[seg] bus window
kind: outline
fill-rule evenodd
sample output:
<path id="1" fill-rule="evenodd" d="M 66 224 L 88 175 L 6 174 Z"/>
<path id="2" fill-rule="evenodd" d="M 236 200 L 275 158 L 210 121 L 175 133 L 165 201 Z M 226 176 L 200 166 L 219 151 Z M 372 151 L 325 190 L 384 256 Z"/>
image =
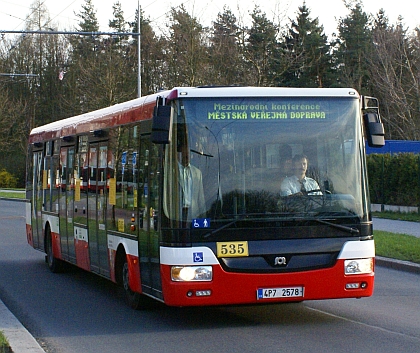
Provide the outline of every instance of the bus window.
<path id="1" fill-rule="evenodd" d="M 137 161 L 138 153 L 138 138 L 135 137 L 135 127 L 123 127 L 118 129 L 118 133 L 111 135 L 109 150 L 107 173 L 108 184 L 110 185 L 110 194 L 108 198 L 108 208 L 107 213 L 108 229 L 123 232 L 128 232 L 131 234 L 138 234 L 135 223 L 137 219 L 138 197 L 138 165 Z M 111 184 L 113 189 L 111 191 Z"/>

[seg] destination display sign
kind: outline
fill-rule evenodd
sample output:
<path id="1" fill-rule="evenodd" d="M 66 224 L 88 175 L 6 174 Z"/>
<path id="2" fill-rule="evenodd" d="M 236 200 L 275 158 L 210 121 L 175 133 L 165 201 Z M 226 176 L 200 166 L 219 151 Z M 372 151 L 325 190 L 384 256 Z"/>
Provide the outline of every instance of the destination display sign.
<path id="1" fill-rule="evenodd" d="M 212 121 L 227 121 L 231 120 L 236 121 L 301 121 L 335 119 L 340 115 L 355 108 L 354 100 L 349 99 L 337 98 L 310 99 L 306 98 L 276 99 L 263 99 L 259 100 L 251 99 L 229 99 L 214 99 L 196 102 L 195 108 L 197 113 L 192 116 L 200 116 L 200 118 Z"/>
<path id="2" fill-rule="evenodd" d="M 278 104 L 274 103 L 268 104 L 226 104 L 214 103 L 207 113 L 207 118 L 210 120 L 235 120 L 248 119 L 261 120 L 294 119 L 326 119 L 327 111 L 323 110 L 320 104 Z"/>

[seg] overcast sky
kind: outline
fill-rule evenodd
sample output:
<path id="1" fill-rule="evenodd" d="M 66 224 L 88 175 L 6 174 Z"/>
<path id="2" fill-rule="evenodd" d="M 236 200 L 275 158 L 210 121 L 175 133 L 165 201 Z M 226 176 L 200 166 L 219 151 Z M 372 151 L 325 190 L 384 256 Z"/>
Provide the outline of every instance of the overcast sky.
<path id="1" fill-rule="evenodd" d="M 210 25 L 219 12 L 223 12 L 223 6 L 227 5 L 235 15 L 246 23 L 250 21 L 249 12 L 253 10 L 256 3 L 260 3 L 261 10 L 266 13 L 268 18 L 278 23 L 280 19 L 288 24 L 288 18 L 296 18 L 298 7 L 302 5 L 305 0 L 266 0 L 262 1 L 246 0 L 141 0 L 140 4 L 146 16 L 150 18 L 154 29 L 165 28 L 166 15 L 171 8 L 183 4 L 190 14 L 198 18 L 201 24 Z M 417 26 L 420 26 L 420 0 L 363 0 L 363 8 L 368 13 L 376 14 L 380 8 L 384 9 L 391 23 L 396 23 L 398 16 L 402 16 L 407 27 L 412 30 Z M 306 0 L 306 5 L 310 9 L 312 18 L 319 18 L 320 24 L 324 26 L 325 34 L 330 35 L 336 31 L 338 19 L 346 16 L 348 12 L 342 0 Z M 24 20 L 30 13 L 30 6 L 34 0 L 0 0 L 0 30 L 24 30 Z M 84 0 L 41 0 L 47 6 L 54 23 L 58 25 L 59 29 L 74 29 L 78 22 L 78 18 L 73 14 L 80 12 Z M 112 17 L 112 6 L 118 0 L 92 0 L 97 13 L 101 31 L 109 31 L 108 22 Z M 138 4 L 138 0 L 120 0 L 126 21 L 133 21 Z"/>

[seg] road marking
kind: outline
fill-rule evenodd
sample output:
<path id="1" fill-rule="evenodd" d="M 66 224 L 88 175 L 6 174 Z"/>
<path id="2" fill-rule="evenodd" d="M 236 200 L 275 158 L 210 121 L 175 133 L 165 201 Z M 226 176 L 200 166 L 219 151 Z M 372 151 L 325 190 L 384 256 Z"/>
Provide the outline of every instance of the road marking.
<path id="1" fill-rule="evenodd" d="M 369 324 L 354 320 L 346 318 L 342 316 L 337 315 L 318 309 L 312 308 L 306 305 L 305 305 L 308 309 L 316 312 L 320 313 L 349 322 L 357 324 L 374 329 L 380 330 L 380 331 L 384 332 L 398 335 L 404 337 L 408 337 L 420 341 L 420 337 L 415 336 L 407 334 L 400 332 L 394 331 L 381 327 Z"/>

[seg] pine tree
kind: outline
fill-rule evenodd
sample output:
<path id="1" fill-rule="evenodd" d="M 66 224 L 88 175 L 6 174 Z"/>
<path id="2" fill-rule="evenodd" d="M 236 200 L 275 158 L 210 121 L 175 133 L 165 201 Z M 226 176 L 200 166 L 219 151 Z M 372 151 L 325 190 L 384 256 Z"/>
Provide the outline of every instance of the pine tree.
<path id="1" fill-rule="evenodd" d="M 370 94 L 371 90 L 368 63 L 367 58 L 372 54 L 372 34 L 370 26 L 369 17 L 363 10 L 361 0 L 353 5 L 348 2 L 347 7 L 350 11 L 347 17 L 340 19 L 339 26 L 338 49 L 336 53 L 336 65 L 340 80 L 340 85 L 354 88 L 362 94 Z"/>
<path id="2" fill-rule="evenodd" d="M 150 19 L 145 17 L 143 11 L 140 12 L 140 37 L 141 63 L 140 67 L 141 73 L 141 94 L 143 95 L 157 92 L 160 88 L 164 87 L 164 80 L 162 76 L 162 67 L 164 66 L 163 41 L 159 39 L 150 24 Z M 138 36 L 134 36 L 131 43 L 128 55 L 128 59 L 131 64 L 132 69 L 131 74 L 133 79 L 135 79 L 137 83 L 138 71 Z M 138 18 L 139 14 L 137 9 L 136 14 L 135 21 L 130 24 L 133 33 L 138 33 Z"/>
<path id="3" fill-rule="evenodd" d="M 113 10 L 113 14 L 114 18 L 109 21 L 109 28 L 114 31 L 118 33 L 126 33 L 128 24 L 125 20 L 123 11 L 121 5 L 122 4 L 118 1 L 112 6 Z M 120 49 L 123 50 L 123 47 L 127 44 L 128 36 L 117 35 L 112 37 L 113 45 L 120 44 Z"/>
<path id="4" fill-rule="evenodd" d="M 103 45 L 102 39 L 98 36 L 93 34 L 92 36 L 83 35 L 70 37 L 70 41 L 73 47 L 72 53 L 65 83 L 70 91 L 74 91 L 69 96 L 70 100 L 67 102 L 74 111 L 74 115 L 101 108 L 110 104 L 104 103 L 102 98 L 104 93 L 98 84 L 98 80 L 102 78 L 104 73 L 101 69 L 101 53 Z M 94 33 L 99 31 L 99 24 L 96 15 L 96 11 L 91 0 L 85 0 L 80 13 L 75 13 L 80 20 L 77 31 L 81 32 L 90 32 Z"/>
<path id="5" fill-rule="evenodd" d="M 172 8 L 170 16 L 170 37 L 166 47 L 166 60 L 167 68 L 163 69 L 167 71 L 168 76 L 166 82 L 169 87 L 174 86 L 193 86 L 205 84 L 208 57 L 207 48 L 204 43 L 204 29 L 197 19 L 193 17 L 188 13 L 182 4 L 178 9 Z"/>
<path id="6" fill-rule="evenodd" d="M 135 98 L 136 94 L 136 80 L 132 79 L 136 77 L 137 62 L 133 67 L 129 54 L 130 45 L 128 36 L 121 33 L 128 33 L 128 28 L 129 24 L 125 21 L 124 14 L 120 3 L 118 0 L 113 6 L 113 19 L 109 21 L 109 28 L 118 34 L 107 37 L 102 40 L 102 48 L 101 52 L 98 56 L 99 60 L 98 85 L 103 92 L 102 96 L 101 105 L 107 106 L 126 101 Z"/>
<path id="7" fill-rule="evenodd" d="M 285 53 L 290 62 L 290 66 L 284 76 L 284 82 L 286 86 L 307 87 L 324 87 L 329 85 L 327 76 L 330 69 L 331 61 L 329 52 L 330 50 L 327 37 L 324 33 L 323 26 L 319 25 L 319 18 L 313 19 L 310 16 L 310 11 L 305 2 L 299 9 L 296 20 L 291 22 L 291 26 L 285 40 Z"/>
<path id="8" fill-rule="evenodd" d="M 82 10 L 80 13 L 76 13 L 76 17 L 80 18 L 77 31 L 82 32 L 89 32 L 94 33 L 99 31 L 99 23 L 96 16 L 96 11 L 93 4 L 92 5 L 92 0 L 83 0 L 86 2 L 82 6 Z M 76 58 L 78 56 L 83 57 L 88 57 L 97 51 L 100 45 L 100 37 L 93 35 L 91 37 L 85 36 L 81 36 L 75 40 L 72 38 L 73 49 L 73 53 Z"/>
<path id="9" fill-rule="evenodd" d="M 223 12 L 218 14 L 216 21 L 213 22 L 212 33 L 210 40 L 210 64 L 211 68 L 208 81 L 216 85 L 223 85 L 244 84 L 245 70 L 243 70 L 243 57 L 239 46 L 241 30 L 238 25 L 235 15 L 225 6 Z"/>
<path id="10" fill-rule="evenodd" d="M 278 29 L 275 24 L 267 19 L 266 14 L 261 12 L 260 8 L 256 6 L 251 14 L 252 20 L 252 25 L 248 32 L 248 38 L 245 44 L 245 57 L 250 66 L 251 70 L 249 80 L 249 84 L 260 86 L 271 86 L 274 84 L 276 73 L 276 61 L 279 57 L 278 45 L 277 41 Z"/>

